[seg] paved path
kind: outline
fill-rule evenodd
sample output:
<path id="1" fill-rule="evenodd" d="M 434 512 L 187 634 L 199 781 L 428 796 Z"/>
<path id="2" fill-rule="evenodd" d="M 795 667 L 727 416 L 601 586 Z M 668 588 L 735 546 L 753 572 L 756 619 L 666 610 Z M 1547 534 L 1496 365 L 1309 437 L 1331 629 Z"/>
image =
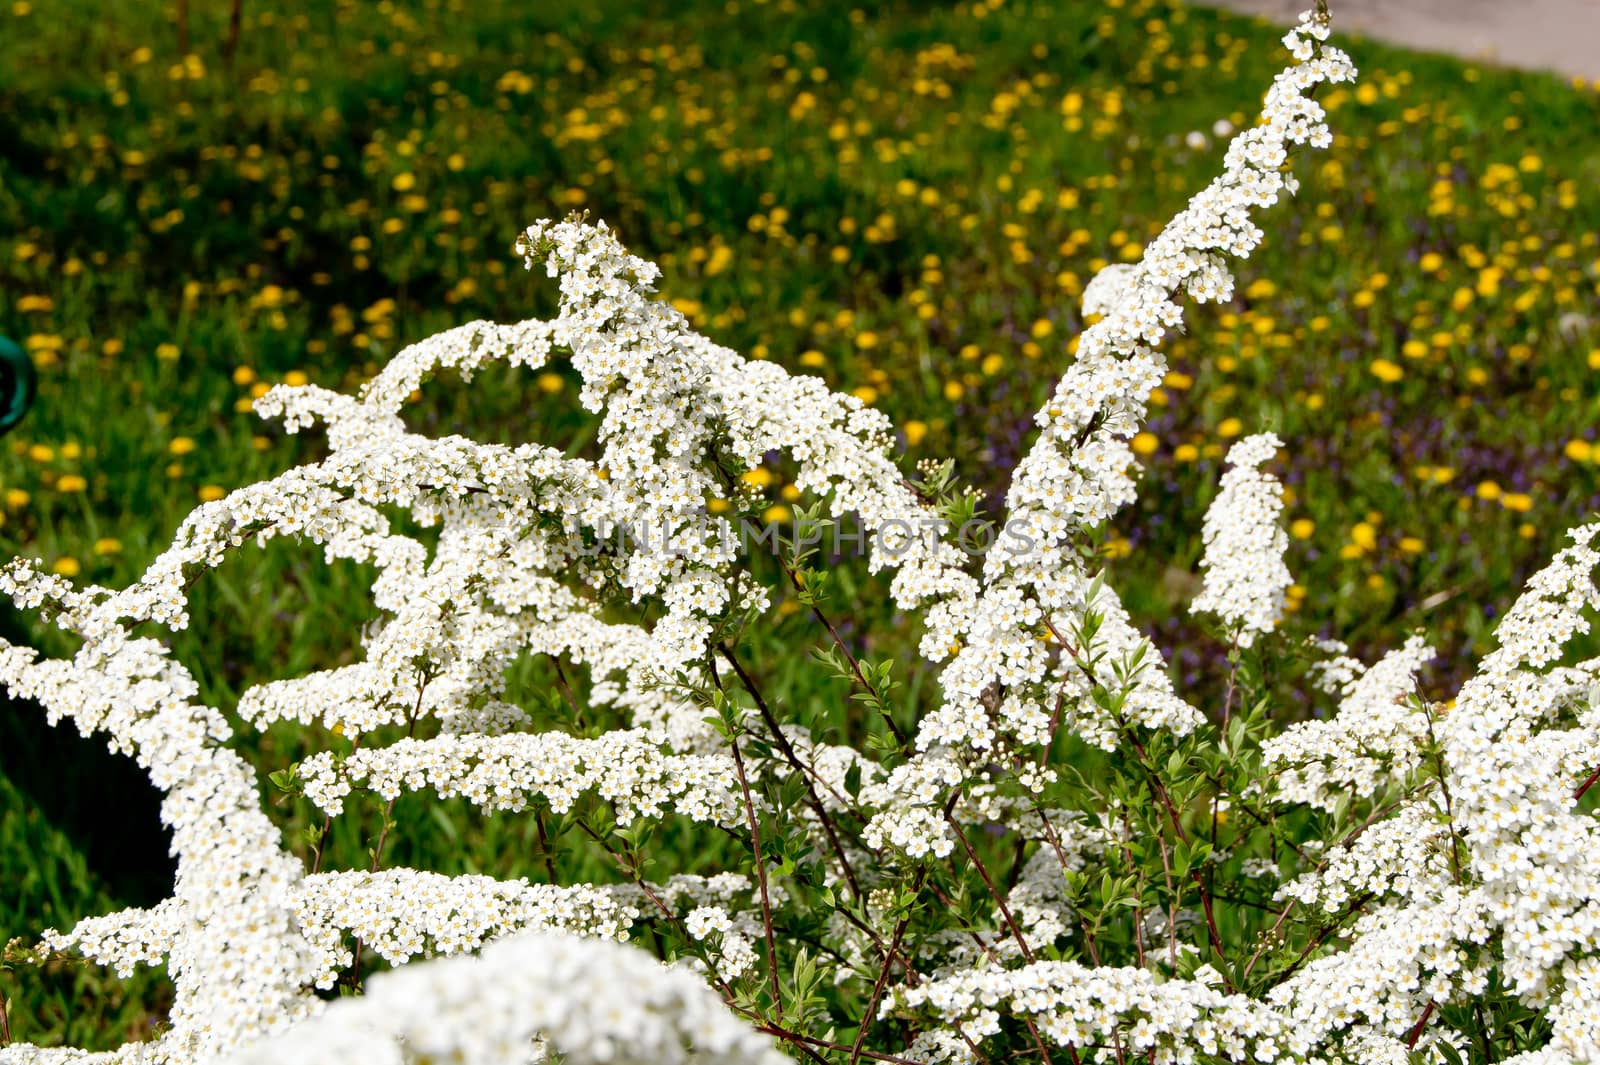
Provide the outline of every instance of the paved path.
<path id="1" fill-rule="evenodd" d="M 1600 0 L 1328 0 L 1336 31 L 1343 30 L 1422 50 L 1452 53 L 1468 58 L 1510 66 L 1549 70 L 1573 77 L 1600 79 Z M 1207 0 L 1217 6 L 1265 16 L 1288 24 L 1311 5 L 1311 0 Z"/>

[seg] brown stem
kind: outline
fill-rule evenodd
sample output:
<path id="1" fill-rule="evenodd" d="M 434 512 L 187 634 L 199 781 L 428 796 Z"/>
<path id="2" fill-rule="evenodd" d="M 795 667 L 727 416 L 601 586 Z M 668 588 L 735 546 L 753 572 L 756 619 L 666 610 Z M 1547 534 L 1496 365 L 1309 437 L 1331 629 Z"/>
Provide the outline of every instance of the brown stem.
<path id="1" fill-rule="evenodd" d="M 392 814 L 396 799 L 389 799 L 385 807 L 383 821 L 378 839 L 372 853 L 371 872 L 376 873 L 381 869 L 382 855 L 390 829 L 393 825 Z"/>
<path id="2" fill-rule="evenodd" d="M 731 739 L 731 748 L 750 830 L 762 906 L 763 925 L 768 955 L 769 974 L 776 1018 L 781 1023 L 784 1018 L 779 984 L 777 954 L 768 887 L 762 851 L 760 832 L 748 784 L 737 736 Z"/>
<path id="3" fill-rule="evenodd" d="M 1126 734 L 1138 754 L 1140 767 L 1145 771 L 1146 779 L 1165 810 L 1179 840 L 1187 843 L 1188 837 L 1181 824 L 1177 810 L 1159 775 L 1149 763 L 1145 749 L 1130 729 Z M 1211 893 L 1204 877 L 1199 871 L 1191 870 L 1189 875 L 1198 888 L 1206 921 L 1210 943 L 1219 960 L 1225 960 L 1226 956 L 1215 921 Z M 1223 975 L 1224 986 L 1231 994 L 1234 990 L 1231 981 Z"/>
<path id="4" fill-rule="evenodd" d="M 331 830 L 332 815 L 326 813 L 314 851 L 314 858 L 310 872 L 314 875 L 320 872 L 326 843 Z"/>
<path id="5" fill-rule="evenodd" d="M 1001 966 L 1000 960 L 991 947 L 980 935 L 969 929 L 966 934 L 977 950 L 984 954 L 993 965 Z M 1049 1055 L 1035 1024 L 1031 1019 L 1023 1018 L 1024 1022 L 1033 1038 L 1041 1060 L 1048 1062 Z M 976 1043 L 956 1023 L 954 1027 L 962 1039 L 969 1047 L 980 1062 L 987 1063 L 988 1059 L 984 1056 Z M 929 883 L 928 887 L 947 909 L 954 909 L 955 903 L 933 883 Z M 1076 1061 L 1075 1053 L 1072 1060 Z"/>
<path id="6" fill-rule="evenodd" d="M 1247 980 L 1251 972 L 1268 947 L 1276 938 L 1289 914 L 1298 903 L 1298 899 L 1290 899 L 1279 913 L 1273 925 L 1262 937 L 1259 945 L 1245 965 L 1240 977 L 1241 981 Z"/>
<path id="7" fill-rule="evenodd" d="M 1375 896 L 1370 891 L 1356 898 L 1351 905 L 1334 923 L 1320 930 L 1300 953 L 1287 969 L 1277 975 L 1273 981 L 1273 987 L 1281 983 L 1298 970 L 1316 949 L 1341 927 L 1345 920 L 1359 912 L 1362 907 Z"/>
<path id="8" fill-rule="evenodd" d="M 1039 816 L 1048 841 L 1054 851 L 1061 869 L 1065 872 L 1069 867 L 1059 836 L 1042 807 L 1036 807 L 1035 811 Z M 1094 932 L 1080 909 L 1078 915 L 1079 926 L 1084 935 L 1086 947 L 1095 966 L 1101 965 Z"/>
<path id="9" fill-rule="evenodd" d="M 848 1045 L 806 1035 L 786 1029 L 776 1024 L 767 1023 L 757 1026 L 756 1030 L 794 1043 L 798 1046 L 803 1044 L 824 1049 L 849 1053 L 853 1048 Z M 925 1065 L 925 1063 L 913 1059 L 862 1049 L 861 1056 L 871 1060 L 885 1062 L 894 1065 Z"/>
<path id="10" fill-rule="evenodd" d="M 1454 879 L 1458 885 L 1462 882 L 1461 852 L 1464 844 L 1457 833 L 1454 816 L 1452 799 L 1447 780 L 1448 772 L 1443 759 L 1443 753 L 1437 742 L 1433 726 L 1433 712 L 1425 706 L 1424 715 L 1430 744 L 1432 745 L 1441 793 L 1444 801 L 1446 820 L 1451 842 L 1450 863 Z"/>
<path id="11" fill-rule="evenodd" d="M 1176 971 L 1177 961 L 1177 944 L 1176 921 L 1179 897 L 1173 879 L 1169 856 L 1163 834 L 1157 833 L 1156 836 L 1163 867 L 1164 883 L 1169 900 L 1167 919 L 1167 930 L 1169 963 Z"/>
<path id="12" fill-rule="evenodd" d="M 1031 964 L 1034 960 L 1033 955 L 1019 927 L 1016 923 L 1002 894 L 994 883 L 986 868 L 952 814 L 953 801 L 946 806 L 945 819 L 950 824 L 967 855 L 995 901 L 1005 923 L 1020 947 L 1023 958 Z"/>
<path id="13" fill-rule="evenodd" d="M 882 696 L 867 679 L 858 661 L 832 623 L 814 602 L 809 607 L 814 618 L 823 625 L 835 645 L 844 656 L 856 680 L 881 708 L 880 714 L 899 744 L 904 748 L 910 741 L 884 707 Z M 779 563 L 796 591 L 805 590 L 797 572 L 780 558 Z"/>
<path id="14" fill-rule="evenodd" d="M 899 947 L 911 917 L 908 911 L 897 924 L 862 1018 L 857 1036 L 851 1048 L 849 1061 L 850 1065 L 856 1065 L 860 1058 L 867 1035 L 873 1022 L 878 1003 L 892 967 L 893 957 Z M 919 871 L 913 889 L 914 893 L 920 892 L 921 884 L 926 875 L 924 871 Z"/>
<path id="15" fill-rule="evenodd" d="M 4 993 L 0 990 L 0 1047 L 9 1046 L 12 1040 L 8 1016 L 9 1003 Z"/>
<path id="16" fill-rule="evenodd" d="M 332 815 L 325 813 L 324 821 L 315 850 L 311 873 L 316 874 L 320 871 L 324 858 L 325 848 L 331 829 Z M 352 741 L 352 754 L 360 748 L 362 737 L 358 734 Z"/>
<path id="17" fill-rule="evenodd" d="M 1226 955 L 1215 920 L 1211 893 L 1206 885 L 1204 876 L 1198 871 L 1191 871 L 1190 876 L 1199 888 L 1201 900 L 1211 946 L 1220 961 L 1226 964 Z M 1236 990 L 1227 975 L 1223 973 L 1223 984 L 1230 994 Z"/>
<path id="18" fill-rule="evenodd" d="M 370 871 L 375 874 L 381 869 L 383 853 L 389 833 L 394 824 L 392 814 L 398 795 L 386 802 L 379 835 L 371 854 Z M 432 676 L 425 671 L 420 673 L 416 700 L 408 718 L 406 738 L 413 736 L 427 685 Z M 364 948 L 364 941 L 359 935 L 356 939 L 351 970 L 351 986 L 359 991 L 361 987 L 361 966 Z M 321 850 L 319 845 L 319 862 Z"/>
<path id="19" fill-rule="evenodd" d="M 547 875 L 547 882 L 553 886 L 558 883 L 553 861 L 553 855 L 544 824 L 542 814 L 535 810 L 534 821 Z"/>
<path id="20" fill-rule="evenodd" d="M 1335 844 L 1312 872 L 1321 872 L 1331 859 L 1331 853 L 1335 850 L 1347 847 L 1382 816 L 1405 802 L 1420 796 L 1431 784 L 1425 783 L 1417 792 L 1373 810 L 1362 823 Z M 1271 929 L 1248 961 L 1241 975 L 1241 980 L 1247 978 L 1299 900 L 1289 899 Z M 1293 971 L 1305 957 L 1304 952 L 1288 972 Z M 1357 907 L 1369 898 L 1370 894 L 1358 900 Z M 1313 946 L 1320 944 L 1321 938 L 1314 941 Z"/>
<path id="21" fill-rule="evenodd" d="M 1130 728 L 1125 734 L 1137 753 L 1140 768 L 1144 770 L 1147 782 L 1165 810 L 1179 841 L 1187 843 L 1188 837 L 1181 824 L 1178 812 L 1157 772 L 1150 763 L 1146 750 Z"/>
<path id="22" fill-rule="evenodd" d="M 778 749 L 790 766 L 797 771 L 805 785 L 808 801 L 821 824 L 844 874 L 853 896 L 858 899 L 862 896 L 860 885 L 814 783 L 815 770 L 803 763 L 780 726 L 775 715 L 761 694 L 757 684 L 740 662 L 730 647 L 722 644 L 719 649 L 751 696 Z"/>
<path id="23" fill-rule="evenodd" d="M 1229 669 L 1223 706 L 1221 727 L 1225 737 L 1230 722 L 1231 714 L 1231 705 L 1235 695 L 1237 674 L 1237 665 Z M 1239 644 L 1236 636 L 1230 648 L 1230 658 L 1238 653 Z"/>
<path id="24" fill-rule="evenodd" d="M 223 48 L 223 59 L 226 66 L 232 65 L 240 38 L 242 15 L 242 0 L 232 0 L 230 10 L 228 32 Z"/>
<path id="25" fill-rule="evenodd" d="M 1409 1031 L 1406 1041 L 1407 1049 L 1413 1049 L 1418 1041 L 1425 1027 L 1435 1010 L 1436 1005 L 1433 1001 L 1429 1001 L 1416 1023 Z"/>
<path id="26" fill-rule="evenodd" d="M 381 867 L 382 854 L 392 823 L 392 812 L 397 799 L 391 798 L 386 804 L 379 836 L 372 852 L 370 869 L 371 873 L 377 873 Z M 359 935 L 356 939 L 351 970 L 351 986 L 359 990 L 361 986 L 361 969 L 364 947 L 364 941 Z"/>
<path id="27" fill-rule="evenodd" d="M 1595 770 L 1589 775 L 1573 794 L 1574 801 L 1581 800 L 1585 794 L 1600 778 L 1600 766 L 1597 766 Z"/>
<path id="28" fill-rule="evenodd" d="M 575 820 L 576 826 L 611 856 L 658 910 L 670 921 L 676 921 L 676 915 L 643 879 L 639 874 L 635 865 L 611 846 L 583 820 L 580 818 Z"/>
<path id="29" fill-rule="evenodd" d="M 572 711 L 575 725 L 580 729 L 585 727 L 584 717 L 566 676 L 564 669 L 558 656 L 551 654 L 549 656 L 556 672 L 557 686 Z"/>
<path id="30" fill-rule="evenodd" d="M 176 0 L 176 22 L 178 46 L 180 57 L 189 55 L 191 49 L 189 26 L 189 5 L 188 0 Z"/>
<path id="31" fill-rule="evenodd" d="M 1048 763 L 1062 715 L 1065 708 L 1066 694 L 1066 678 L 1062 678 L 1052 710 L 1049 725 L 1049 740 L 1042 745 L 1039 764 L 1042 766 Z M 1074 662 L 1078 663 L 1078 651 L 1055 626 L 1047 614 L 1042 619 L 1042 623 L 1051 635 Z"/>
<path id="32" fill-rule="evenodd" d="M 1134 923 L 1134 939 L 1138 966 L 1142 969 L 1146 967 L 1146 959 L 1143 942 L 1142 890 L 1139 890 L 1135 903 L 1133 915 Z M 1123 825 L 1124 841 L 1122 850 L 1124 859 L 1130 872 L 1138 877 L 1138 869 L 1132 854 L 1131 847 L 1127 841 L 1131 836 L 1131 827 L 1125 814 L 1121 819 Z M 1136 878 L 1136 889 L 1140 883 Z"/>
<path id="33" fill-rule="evenodd" d="M 1226 783 L 1219 774 L 1206 774 L 1206 779 L 1217 786 L 1219 798 L 1225 795 L 1231 807 L 1237 807 L 1264 828 L 1271 829 L 1275 826 L 1275 820 L 1264 815 L 1236 794 L 1228 791 Z M 1303 850 L 1291 840 L 1286 837 L 1281 841 L 1294 853 L 1303 860 L 1307 860 Z M 1272 836 L 1274 846 L 1278 841 L 1278 836 Z M 1215 797 L 1213 803 L 1213 816 L 1215 819 Z M 1215 834 L 1211 840 L 1215 844 Z"/>

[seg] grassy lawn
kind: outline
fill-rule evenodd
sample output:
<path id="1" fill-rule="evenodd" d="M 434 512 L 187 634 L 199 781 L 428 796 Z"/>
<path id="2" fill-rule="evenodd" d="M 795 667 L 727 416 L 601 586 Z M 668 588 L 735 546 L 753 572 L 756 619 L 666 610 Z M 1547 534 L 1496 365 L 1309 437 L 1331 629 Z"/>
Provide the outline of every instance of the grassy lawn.
<path id="1" fill-rule="evenodd" d="M 510 244 L 531 220 L 586 208 L 664 268 L 663 292 L 717 342 L 827 378 L 894 416 L 911 463 L 944 456 L 998 508 L 1041 397 L 1070 360 L 1082 286 L 1107 262 L 1126 259 L 1221 166 L 1223 124 L 1246 124 L 1283 55 L 1269 26 L 1160 0 L 847 4 L 681 0 L 678 4 L 250 3 L 232 61 L 223 55 L 225 5 L 194 5 L 193 54 L 183 57 L 162 5 L 0 1 L 0 331 L 26 346 L 41 372 L 36 409 L 0 446 L 0 556 L 36 555 L 65 575 L 115 586 L 141 571 L 193 504 L 320 454 L 316 437 L 287 437 L 249 411 L 268 383 L 306 381 L 352 389 L 406 343 L 471 318 L 524 319 L 554 306 L 547 279 L 523 272 Z M 1361 82 L 1324 96 L 1338 140 L 1300 166 L 1301 196 L 1269 214 L 1267 246 L 1241 272 L 1234 304 L 1194 310 L 1140 450 L 1148 466 L 1143 500 L 1104 534 L 1115 582 L 1197 699 L 1218 688 L 1224 650 L 1185 614 L 1203 515 L 1231 437 L 1271 427 L 1286 441 L 1294 610 L 1283 626 L 1295 638 L 1339 632 L 1368 654 L 1425 625 L 1442 651 L 1424 694 L 1448 699 L 1521 582 L 1600 501 L 1600 320 L 1599 91 L 1542 75 L 1497 71 L 1353 41 Z M 229 563 L 194 589 L 198 625 L 171 638 L 212 699 L 227 709 L 248 685 L 352 659 L 371 573 L 283 544 Z M 106 910 L 130 897 L 56 822 L 49 787 L 25 791 L 0 775 L 0 941 Z M 160 1017 L 159 976 L 126 986 L 91 969 L 56 963 L 0 973 L 15 1038 L 112 1046 Z M 575 379 L 558 368 L 529 379 L 502 372 L 433 386 L 412 410 L 418 427 L 491 439 L 585 443 L 594 423 L 575 404 Z M 417 799 L 393 861 L 445 870 L 540 876 L 525 819 L 434 815 Z M 796 653 L 820 635 L 793 611 L 757 651 L 779 700 L 838 701 L 837 729 L 849 730 L 845 689 Z M 836 596 L 854 632 L 892 632 L 861 650 L 881 659 L 908 657 L 916 634 L 895 630 L 881 582 L 843 565 Z M 241 740 L 265 773 L 329 743 L 330 737 L 280 729 Z M 360 865 L 377 813 L 360 810 L 337 823 L 331 862 Z M 757 477 L 778 509 L 799 502 L 780 463 Z M 911 669 L 905 716 L 937 695 L 933 675 Z M 561 853 L 572 876 L 607 875 L 575 841 Z M 58 790 L 99 794 L 89 755 Z M 305 828 L 310 808 L 286 801 L 276 808 L 288 833 Z M 28 639 L 58 652 L 64 644 L 28 618 Z M 715 857 L 684 847 L 684 869 Z M 530 664 L 530 699 L 549 685 Z"/>

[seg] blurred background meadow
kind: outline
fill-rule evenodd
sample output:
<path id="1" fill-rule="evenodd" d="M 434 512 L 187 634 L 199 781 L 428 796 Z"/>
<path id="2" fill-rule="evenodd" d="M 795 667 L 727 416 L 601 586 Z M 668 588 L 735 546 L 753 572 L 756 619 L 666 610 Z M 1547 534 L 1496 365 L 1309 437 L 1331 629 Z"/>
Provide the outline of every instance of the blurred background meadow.
<path id="1" fill-rule="evenodd" d="M 1268 24 L 1165 0 L 804 3 L 786 0 L 500 4 L 250 0 L 233 40 L 226 3 L 190 4 L 185 54 L 171 4 L 0 0 L 0 332 L 23 345 L 40 371 L 36 407 L 0 447 L 0 558 L 26 554 L 79 581 L 122 585 L 144 569 L 192 506 L 321 454 L 317 434 L 289 438 L 251 413 L 251 400 L 275 382 L 354 389 L 405 344 L 472 318 L 515 320 L 552 310 L 551 284 L 510 250 L 527 223 L 584 208 L 664 269 L 661 291 L 715 341 L 846 388 L 893 417 L 910 466 L 945 456 L 996 512 L 1043 395 L 1072 358 L 1082 286 L 1106 263 L 1135 259 L 1153 232 L 1219 169 L 1227 134 L 1249 123 L 1285 56 Z M 1200 521 L 1232 438 L 1269 428 L 1281 435 L 1294 586 L 1286 639 L 1341 633 L 1368 657 L 1425 626 L 1441 651 L 1423 694 L 1448 700 L 1521 583 L 1599 503 L 1600 85 L 1350 42 L 1361 81 L 1325 94 L 1337 141 L 1300 162 L 1301 195 L 1265 216 L 1268 238 L 1228 305 L 1192 309 L 1147 430 L 1133 442 L 1146 465 L 1144 496 L 1102 538 L 1113 581 L 1196 699 L 1219 684 L 1226 650 L 1182 609 L 1195 587 Z M 140 842 L 160 835 L 138 773 L 72 733 L 46 732 L 14 706 L 0 722 L 0 942 L 169 892 L 170 874 Z M 225 709 L 251 683 L 350 661 L 367 611 L 367 571 L 285 543 L 240 556 L 194 588 L 196 626 L 171 637 L 178 654 Z M 109 1047 L 161 1023 L 161 973 L 126 982 L 60 959 L 0 970 L 13 1038 Z M 437 382 L 413 406 L 420 428 L 511 441 L 584 442 L 593 433 L 568 370 Z M 538 877 L 529 826 L 512 818 L 435 817 L 421 804 L 411 814 L 434 827 L 391 852 L 396 863 Z M 908 660 L 917 634 L 885 604 L 883 584 L 841 564 L 834 605 L 862 654 Z M 783 602 L 763 665 L 783 700 L 849 700 L 803 653 L 819 633 Z M 276 730 L 241 739 L 265 775 L 330 740 Z M 802 503 L 779 462 L 746 475 L 769 495 L 772 521 Z M 375 822 L 353 817 L 334 834 L 331 864 L 360 865 Z M 58 653 L 70 646 L 30 617 L 9 616 L 8 636 Z M 936 694 L 934 678 L 908 670 L 907 721 Z M 275 806 L 292 840 L 311 818 L 303 799 Z"/>

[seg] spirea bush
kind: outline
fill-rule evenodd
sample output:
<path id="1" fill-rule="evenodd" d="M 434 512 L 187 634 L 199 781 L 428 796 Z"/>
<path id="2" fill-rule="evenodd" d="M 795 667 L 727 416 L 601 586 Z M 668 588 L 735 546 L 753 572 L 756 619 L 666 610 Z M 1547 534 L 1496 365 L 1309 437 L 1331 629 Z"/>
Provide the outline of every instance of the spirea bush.
<path id="1" fill-rule="evenodd" d="M 310 386 L 273 389 L 257 405 L 292 431 L 323 427 L 327 457 L 198 507 L 139 581 L 122 589 L 79 587 L 19 560 L 0 575 L 5 592 L 82 642 L 66 660 L 5 645 L 0 681 L 138 762 L 161 789 L 179 869 L 171 898 L 45 933 L 32 958 L 72 953 L 121 973 L 164 962 L 176 991 L 168 1025 L 149 1041 L 104 1054 L 10 1044 L 0 1062 L 470 1063 L 599 1062 L 1346 1062 L 1590 1060 L 1600 1043 L 1600 837 L 1586 795 L 1600 771 L 1599 659 L 1574 661 L 1567 644 L 1590 627 L 1600 524 L 1582 526 L 1501 621 L 1497 647 L 1449 705 L 1418 699 L 1415 678 L 1432 654 L 1420 633 L 1369 667 L 1334 642 L 1294 643 L 1277 627 L 1289 575 L 1275 469 L 1294 451 L 1268 432 L 1238 441 L 1204 527 L 1199 596 L 1233 665 L 1226 692 L 1191 704 L 1098 569 L 1097 533 L 1134 495 L 1138 467 L 1129 444 L 1166 369 L 1158 343 L 1182 322 L 1179 298 L 1229 300 L 1228 256 L 1247 256 L 1265 236 L 1255 217 L 1294 188 L 1291 154 L 1330 142 L 1316 88 L 1355 76 L 1317 13 L 1286 36 L 1295 61 L 1270 87 L 1260 122 L 1231 142 L 1224 168 L 1129 266 L 1108 268 L 1084 293 L 1093 323 L 1044 409 L 1000 516 L 988 520 L 944 468 L 901 469 L 888 419 L 856 398 L 717 346 L 651 293 L 658 269 L 582 218 L 534 224 L 520 241 L 528 264 L 559 280 L 559 314 L 510 326 L 475 321 L 405 349 L 354 397 Z M 373 618 L 350 665 L 250 687 L 231 708 L 202 704 L 196 680 L 155 634 L 188 626 L 187 588 L 244 546 L 289 537 L 374 568 Z M 573 450 L 418 435 L 401 415 L 433 376 L 557 361 L 579 374 L 597 435 Z M 541 839 L 582 841 L 589 883 L 545 850 L 538 883 L 385 866 L 385 843 L 418 827 L 390 815 L 404 792 L 534 821 Z M 812 668 L 848 683 L 857 742 L 843 743 L 820 706 L 768 689 L 752 635 L 773 622 L 775 592 L 811 615 L 823 646 Z M 919 639 L 926 668 L 872 659 L 828 578 L 846 525 Z M 740 476 L 780 453 L 811 500 L 792 525 L 749 535 L 759 502 Z M 322 868 L 329 828 L 355 796 L 386 804 L 367 868 Z M 229 741 L 282 722 L 329 737 L 329 748 L 290 766 L 253 766 Z M 282 800 L 313 805 L 323 826 L 296 852 L 264 809 L 262 771 Z M 552 664 L 550 698 L 520 701 L 507 677 L 530 656 Z M 907 680 L 936 667 L 939 696 L 912 724 Z M 1285 692 L 1304 683 L 1315 706 L 1308 718 Z"/>

